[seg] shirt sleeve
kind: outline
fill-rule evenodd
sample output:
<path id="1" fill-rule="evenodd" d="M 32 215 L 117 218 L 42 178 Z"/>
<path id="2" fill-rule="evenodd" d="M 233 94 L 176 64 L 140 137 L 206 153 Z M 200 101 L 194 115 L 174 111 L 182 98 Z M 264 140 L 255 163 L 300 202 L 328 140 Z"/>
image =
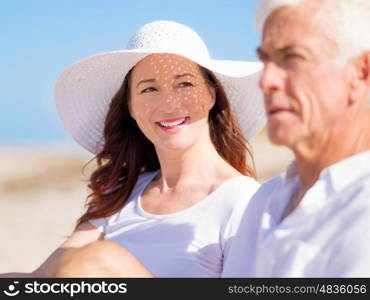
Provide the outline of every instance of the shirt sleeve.
<path id="1" fill-rule="evenodd" d="M 255 193 L 249 196 L 247 203 L 243 206 L 235 209 L 238 210 L 235 214 L 237 214 L 237 225 L 234 230 L 232 237 L 227 242 L 223 259 L 223 266 L 222 277 L 254 277 L 254 265 L 256 253 L 256 247 L 261 218 L 266 205 L 269 203 L 269 198 L 278 184 L 280 179 L 278 178 L 274 178 L 258 187 Z"/>
<path id="2" fill-rule="evenodd" d="M 232 241 L 237 232 L 240 225 L 241 220 L 248 205 L 250 200 L 261 185 L 258 182 L 248 177 L 247 180 L 244 180 L 239 183 L 238 182 L 238 186 L 233 187 L 233 191 L 232 196 L 238 198 L 233 208 L 232 212 L 228 221 L 224 227 L 222 238 L 223 258 L 223 262 L 227 259 Z"/>
<path id="3" fill-rule="evenodd" d="M 88 221 L 91 224 L 97 228 L 104 234 L 105 234 L 106 230 L 107 218 L 98 218 L 96 219 L 92 219 Z"/>

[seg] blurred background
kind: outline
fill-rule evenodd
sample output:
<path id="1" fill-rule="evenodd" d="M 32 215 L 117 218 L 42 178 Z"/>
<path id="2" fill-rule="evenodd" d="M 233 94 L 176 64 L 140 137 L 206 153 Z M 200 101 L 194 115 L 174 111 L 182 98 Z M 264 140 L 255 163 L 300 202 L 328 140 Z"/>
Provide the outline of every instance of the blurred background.
<path id="1" fill-rule="evenodd" d="M 59 246 L 72 231 L 76 220 L 82 213 L 88 192 L 86 182 L 93 167 L 93 163 L 82 169 L 93 156 L 77 145 L 66 133 L 58 117 L 53 100 L 54 83 L 61 72 L 69 65 L 96 53 L 124 49 L 129 38 L 141 25 L 156 20 L 173 20 L 189 26 L 199 33 L 208 45 L 211 56 L 216 59 L 247 60 L 257 61 L 255 50 L 258 46 L 260 35 L 252 26 L 256 0 L 204 0 L 171 1 L 167 0 L 146 1 L 142 0 L 129 1 L 69 0 L 58 1 L 42 0 L 1 0 L 0 5 L 0 26 L 2 43 L 0 49 L 0 78 L 2 95 L 0 102 L 0 263 L 0 272 L 20 271 L 29 272 L 39 266 L 55 248 Z M 291 153 L 285 148 L 273 146 L 268 140 L 265 129 L 251 141 L 259 181 L 263 182 L 284 170 L 292 159 Z"/>

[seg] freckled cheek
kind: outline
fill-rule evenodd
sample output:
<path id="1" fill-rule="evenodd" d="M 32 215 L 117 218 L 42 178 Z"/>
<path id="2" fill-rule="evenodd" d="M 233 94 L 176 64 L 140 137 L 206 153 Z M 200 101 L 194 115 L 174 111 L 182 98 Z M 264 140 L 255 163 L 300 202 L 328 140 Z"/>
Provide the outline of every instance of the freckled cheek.
<path id="1" fill-rule="evenodd" d="M 152 115 L 154 107 L 153 107 L 154 102 L 152 100 L 151 102 L 143 100 L 140 100 L 136 102 L 132 107 L 133 114 L 134 114 L 136 119 L 146 119 L 146 120 L 150 119 L 151 114 Z"/>
<path id="2" fill-rule="evenodd" d="M 193 98 L 194 104 L 194 105 L 199 107 L 199 111 L 203 113 L 208 113 L 208 112 L 211 108 L 213 105 L 213 100 L 211 96 L 208 91 L 201 89 L 203 90 L 199 90 L 198 93 L 194 94 Z"/>
<path id="3" fill-rule="evenodd" d="M 143 107 L 143 111 L 144 115 L 150 115 L 153 110 L 153 105 L 151 105 L 148 103 L 144 103 Z"/>
<path id="4" fill-rule="evenodd" d="M 209 111 L 213 104 L 212 99 L 209 94 L 204 91 L 200 90 L 195 90 L 188 92 L 184 93 L 182 102 L 184 106 L 185 107 L 190 111 L 194 118 L 195 117 L 202 117 L 209 112 Z"/>

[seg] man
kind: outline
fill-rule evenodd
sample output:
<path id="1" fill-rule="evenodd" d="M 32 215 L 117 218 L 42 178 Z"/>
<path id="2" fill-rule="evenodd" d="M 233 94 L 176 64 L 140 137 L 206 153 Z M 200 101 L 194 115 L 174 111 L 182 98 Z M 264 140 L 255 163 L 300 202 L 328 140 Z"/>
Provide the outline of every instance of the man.
<path id="1" fill-rule="evenodd" d="M 259 20 L 264 24 L 262 42 L 257 54 L 264 63 L 264 70 L 259 84 L 264 94 L 269 138 L 275 144 L 287 146 L 294 152 L 296 160 L 285 173 L 263 184 L 248 206 L 225 263 L 223 277 L 370 277 L 370 271 L 370 45 L 370 2 L 366 0 L 262 0 L 259 4 Z"/>

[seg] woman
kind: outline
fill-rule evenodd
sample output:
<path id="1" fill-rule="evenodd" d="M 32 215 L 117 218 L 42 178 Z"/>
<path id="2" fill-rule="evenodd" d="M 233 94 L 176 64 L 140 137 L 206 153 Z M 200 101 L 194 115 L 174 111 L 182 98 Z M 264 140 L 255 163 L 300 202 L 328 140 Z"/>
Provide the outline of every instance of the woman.
<path id="1" fill-rule="evenodd" d="M 50 276 L 54 274 L 58 262 L 67 249 L 78 248 L 103 239 L 117 243 L 133 254 L 156 277 L 218 277 L 222 271 L 222 263 L 239 222 L 239 215 L 259 185 L 255 180 L 255 173 L 248 163 L 246 141 L 242 134 L 249 138 L 256 134 L 264 123 L 263 105 L 257 86 L 259 64 L 233 61 L 218 61 L 210 59 L 206 45 L 196 33 L 184 25 L 167 21 L 158 21 L 143 25 L 131 39 L 126 50 L 100 54 L 73 65 L 62 74 L 57 83 L 55 93 L 57 109 L 66 128 L 79 144 L 96 155 L 98 167 L 91 176 L 89 186 L 92 190 L 86 212 L 79 220 L 75 231 L 31 276 Z M 238 121 L 231 110 L 231 104 L 238 116 Z"/>

